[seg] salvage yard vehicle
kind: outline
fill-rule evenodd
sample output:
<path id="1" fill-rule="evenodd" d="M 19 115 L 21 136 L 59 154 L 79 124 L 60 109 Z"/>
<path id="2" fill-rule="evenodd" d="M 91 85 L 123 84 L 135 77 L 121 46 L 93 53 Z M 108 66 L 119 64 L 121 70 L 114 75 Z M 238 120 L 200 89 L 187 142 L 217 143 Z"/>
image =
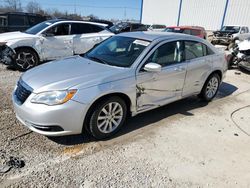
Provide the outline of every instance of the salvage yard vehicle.
<path id="1" fill-rule="evenodd" d="M 77 54 L 82 54 L 88 51 L 95 45 L 106 39 L 114 34 L 105 28 L 108 25 L 92 22 L 76 21 L 56 19 L 57 20 L 51 20 L 40 23 L 29 29 L 24 32 L 12 32 L 8 33 L 0 34 L 0 61 L 7 65 L 11 66 L 20 70 L 25 71 L 33 67 L 38 65 L 42 62 L 48 61 L 70 56 Z"/>
<path id="2" fill-rule="evenodd" d="M 152 24 L 154 25 L 149 25 L 148 27 L 148 31 L 157 31 L 155 32 L 159 31 L 160 32 L 165 30 L 166 29 L 166 25 Z"/>
<path id="3" fill-rule="evenodd" d="M 230 49 L 229 53 L 227 59 L 228 57 L 228 67 L 230 68 L 234 66 L 242 68 L 248 71 L 250 71 L 250 38 L 247 40 L 245 40 L 241 42 L 238 41 L 234 47 Z"/>
<path id="4" fill-rule="evenodd" d="M 16 12 L 7 12 L 5 13 L 0 13 L 0 33 L 18 31 L 24 31 L 33 26 L 37 24 L 46 20 L 47 19 L 46 17 L 39 14 L 30 13 Z"/>
<path id="5" fill-rule="evenodd" d="M 207 34 L 204 28 L 203 27 L 195 26 L 169 26 L 171 27 L 167 27 L 164 31 L 165 32 L 169 32 L 180 33 L 196 36 L 202 38 L 206 40 L 207 36 Z"/>
<path id="6" fill-rule="evenodd" d="M 234 45 L 235 40 L 244 40 L 244 39 L 249 37 L 250 36 L 249 29 L 247 26 L 223 26 L 220 30 L 213 32 L 213 38 L 211 42 L 214 45 L 218 44 L 229 45 L 231 45 L 227 47 L 230 48 Z"/>
<path id="7" fill-rule="evenodd" d="M 39 66 L 23 74 L 18 82 L 13 94 L 12 98 L 16 115 L 19 121 L 33 131 L 48 136 L 57 136 L 74 134 L 78 134 L 87 131 L 97 139 L 101 139 L 109 137 L 116 133 L 122 126 L 129 115 L 134 116 L 138 114 L 196 94 L 206 101 L 210 101 L 215 97 L 221 82 L 227 69 L 227 65 L 224 54 L 220 52 L 208 42 L 200 38 L 182 34 L 145 32 L 129 32 L 116 35 L 99 44 L 84 55 L 71 57 Z"/>
<path id="8" fill-rule="evenodd" d="M 109 30 L 116 34 L 124 32 L 142 31 L 146 31 L 148 30 L 146 25 L 140 23 L 126 22 L 120 22 L 109 28 L 109 29 L 111 29 Z"/>

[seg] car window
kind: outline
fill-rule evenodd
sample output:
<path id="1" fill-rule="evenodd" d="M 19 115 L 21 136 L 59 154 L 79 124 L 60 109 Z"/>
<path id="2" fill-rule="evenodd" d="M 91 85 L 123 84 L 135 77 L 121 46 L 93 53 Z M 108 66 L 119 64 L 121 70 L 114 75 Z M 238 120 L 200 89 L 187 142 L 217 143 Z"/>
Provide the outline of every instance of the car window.
<path id="1" fill-rule="evenodd" d="M 100 32 L 104 30 L 105 29 L 101 27 L 96 25 L 84 23 L 73 23 L 71 29 L 71 34 L 80 34 L 95 33 Z"/>
<path id="2" fill-rule="evenodd" d="M 7 17 L 0 17 L 0 26 L 7 26 Z"/>
<path id="3" fill-rule="evenodd" d="M 28 24 L 27 17 L 22 15 L 9 15 L 8 25 L 9 24 L 11 26 L 28 26 Z"/>
<path id="4" fill-rule="evenodd" d="M 176 42 L 171 42 L 164 44 L 155 50 L 155 52 L 151 55 L 147 61 L 147 63 L 153 62 L 154 63 L 160 64 L 163 67 L 174 64 L 182 62 L 182 56 L 181 43 L 178 41 L 174 41 Z"/>
<path id="5" fill-rule="evenodd" d="M 214 51 L 210 48 L 207 46 L 206 45 L 207 50 L 207 54 L 205 55 L 213 55 L 214 53 Z"/>
<path id="6" fill-rule="evenodd" d="M 191 35 L 191 30 L 189 29 L 184 29 L 182 33 Z"/>
<path id="7" fill-rule="evenodd" d="M 69 24 L 59 24 L 51 28 L 46 31 L 47 34 L 51 34 L 55 36 L 69 35 Z"/>
<path id="8" fill-rule="evenodd" d="M 207 55 L 207 46 L 201 43 L 193 41 L 185 41 L 185 59 L 188 60 L 189 60 L 205 56 Z"/>
<path id="9" fill-rule="evenodd" d="M 132 31 L 143 31 L 147 30 L 146 26 L 141 24 L 132 24 L 131 27 L 132 27 Z"/>
<path id="10" fill-rule="evenodd" d="M 193 29 L 192 31 L 191 29 L 191 35 L 197 36 L 201 34 L 200 31 L 200 30 Z"/>

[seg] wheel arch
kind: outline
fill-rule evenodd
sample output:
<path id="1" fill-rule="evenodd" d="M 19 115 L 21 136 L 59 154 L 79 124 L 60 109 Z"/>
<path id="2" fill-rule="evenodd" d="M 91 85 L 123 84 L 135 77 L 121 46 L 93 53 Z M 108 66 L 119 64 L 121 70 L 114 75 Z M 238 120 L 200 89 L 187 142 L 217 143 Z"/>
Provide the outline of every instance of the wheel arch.
<path id="1" fill-rule="evenodd" d="M 220 70 L 215 70 L 209 74 L 206 80 L 213 74 L 218 74 L 220 78 L 220 81 L 222 81 L 222 71 Z"/>
<path id="2" fill-rule="evenodd" d="M 40 63 L 40 59 L 41 59 L 37 51 L 37 50 L 32 47 L 28 46 L 17 46 L 19 47 L 15 47 L 14 49 L 16 53 L 16 50 L 24 49 L 28 49 L 33 51 L 37 56 Z"/>
<path id="3" fill-rule="evenodd" d="M 130 116 L 131 116 L 131 110 L 132 102 L 129 96 L 123 93 L 119 92 L 114 92 L 116 93 L 111 93 L 103 95 L 96 99 L 95 100 L 90 106 L 88 109 L 83 121 L 83 128 L 87 129 L 87 126 L 90 119 L 90 115 L 93 111 L 97 104 L 106 99 L 113 97 L 119 97 L 123 100 L 124 100 L 127 107 L 127 113 L 128 111 L 127 115 Z"/>

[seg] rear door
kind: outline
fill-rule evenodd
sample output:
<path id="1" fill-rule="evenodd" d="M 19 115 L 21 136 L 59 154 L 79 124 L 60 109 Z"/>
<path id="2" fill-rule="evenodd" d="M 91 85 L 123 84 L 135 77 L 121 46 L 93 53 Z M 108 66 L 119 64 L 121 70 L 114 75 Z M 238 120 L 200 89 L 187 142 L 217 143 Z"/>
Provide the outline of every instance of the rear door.
<path id="1" fill-rule="evenodd" d="M 71 33 L 73 36 L 73 50 L 74 54 L 82 54 L 86 52 L 91 49 L 94 45 L 99 43 L 109 37 L 111 36 L 105 32 L 105 28 L 102 27 L 97 25 L 85 23 L 73 23 L 71 29 Z"/>
<path id="2" fill-rule="evenodd" d="M 202 87 L 203 87 L 204 81 L 207 77 L 210 72 L 211 72 L 213 64 L 214 52 L 208 48 L 205 44 L 199 42 L 193 41 L 184 41 L 185 45 L 185 51 L 184 49 L 185 55 L 185 59 L 187 63 L 187 73 L 184 87 L 183 92 L 183 96 L 184 96 L 200 92 Z"/>

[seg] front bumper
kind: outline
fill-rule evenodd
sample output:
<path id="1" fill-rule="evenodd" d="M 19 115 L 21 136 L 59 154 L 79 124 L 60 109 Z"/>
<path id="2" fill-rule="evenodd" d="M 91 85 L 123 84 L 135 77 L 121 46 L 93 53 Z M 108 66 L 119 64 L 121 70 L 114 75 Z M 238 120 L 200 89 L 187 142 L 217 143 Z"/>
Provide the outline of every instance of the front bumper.
<path id="1" fill-rule="evenodd" d="M 71 100 L 61 105 L 49 106 L 41 104 L 35 104 L 30 102 L 30 100 L 35 94 L 31 94 L 25 102 L 21 106 L 13 92 L 12 98 L 15 112 L 17 118 L 22 124 L 26 126 L 33 131 L 43 135 L 50 136 L 60 136 L 67 135 L 80 134 L 82 131 L 83 124 L 86 113 L 87 106 L 78 102 Z"/>
<path id="2" fill-rule="evenodd" d="M 6 65 L 12 65 L 15 60 L 15 51 L 11 49 L 11 48 L 6 45 L 0 45 L 0 63 L 2 63 Z"/>

